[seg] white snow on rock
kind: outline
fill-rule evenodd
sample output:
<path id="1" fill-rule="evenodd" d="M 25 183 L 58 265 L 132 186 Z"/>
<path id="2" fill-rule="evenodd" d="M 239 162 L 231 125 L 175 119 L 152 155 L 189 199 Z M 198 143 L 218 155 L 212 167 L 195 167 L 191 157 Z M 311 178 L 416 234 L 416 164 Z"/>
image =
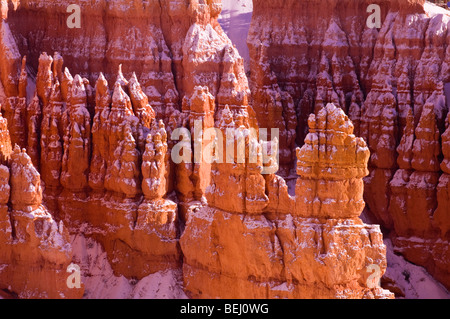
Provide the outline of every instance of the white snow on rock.
<path id="1" fill-rule="evenodd" d="M 435 15 L 439 14 L 448 15 L 450 14 L 450 11 L 449 11 L 446 9 L 428 1 L 426 1 L 424 5 L 425 11 L 426 12 L 429 14 Z"/>
<path id="2" fill-rule="evenodd" d="M 103 251 L 101 245 L 92 238 L 86 238 L 82 235 L 77 235 L 72 237 L 72 243 L 74 255 L 73 262 L 81 267 L 82 282 L 85 286 L 85 292 L 84 299 L 188 299 L 182 288 L 181 277 L 181 271 L 170 270 L 158 272 L 150 275 L 139 281 L 130 280 L 122 276 L 119 277 L 115 276 L 107 258 L 107 253 Z"/>
<path id="3" fill-rule="evenodd" d="M 247 44 L 247 38 L 253 11 L 253 4 L 252 0 L 222 0 L 222 11 L 219 17 L 219 21 L 224 31 L 238 50 L 240 55 L 244 58 L 245 70 L 248 71 L 250 61 L 249 52 Z"/>
<path id="4" fill-rule="evenodd" d="M 450 293 L 438 282 L 422 267 L 413 264 L 408 262 L 401 256 L 395 254 L 392 242 L 388 239 L 384 239 L 387 250 L 387 259 L 388 267 L 385 275 L 396 282 L 395 283 L 405 294 L 405 299 L 450 299 Z"/>

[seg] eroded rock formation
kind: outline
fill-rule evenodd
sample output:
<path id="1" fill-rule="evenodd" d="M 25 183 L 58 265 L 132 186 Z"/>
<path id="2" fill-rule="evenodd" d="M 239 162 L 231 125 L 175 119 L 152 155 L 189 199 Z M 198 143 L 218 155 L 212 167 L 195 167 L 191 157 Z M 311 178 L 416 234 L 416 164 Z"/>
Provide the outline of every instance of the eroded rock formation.
<path id="1" fill-rule="evenodd" d="M 1 191 L 1 230 L 0 241 L 2 245 L 0 260 L 2 267 L 0 274 L 0 286 L 3 291 L 21 298 L 79 298 L 83 296 L 84 287 L 70 289 L 67 284 L 67 270 L 72 261 L 72 249 L 70 244 L 69 233 L 62 221 L 57 223 L 42 202 L 42 192 L 40 176 L 34 167 L 29 156 L 16 145 L 11 155 L 10 166 L 0 165 Z M 9 202 L 11 209 L 7 206 Z"/>
<path id="2" fill-rule="evenodd" d="M 222 179 L 226 184 L 230 175 L 239 181 L 244 172 L 254 175 L 255 183 L 248 175 L 244 180 L 251 181 L 238 188 L 242 194 L 235 197 L 246 198 L 244 208 L 220 201 L 208 201 L 208 206 L 197 205 L 192 206 L 181 241 L 181 245 L 185 260 L 183 267 L 185 285 L 192 297 L 209 298 L 361 298 L 387 298 L 391 294 L 379 288 L 368 289 L 366 268 L 374 263 L 385 269 L 386 265 L 384 245 L 379 227 L 366 225 L 358 218 L 364 207 L 362 177 L 368 174 L 367 167 L 369 151 L 364 141 L 352 135 L 353 125 L 339 108 L 331 104 L 309 118 L 310 132 L 302 148 L 297 151 L 298 178 L 295 198 L 288 195 L 286 183 L 278 181 L 278 185 L 272 183 L 278 178 L 274 175 L 267 178 L 271 183 L 265 187 L 260 167 L 253 168 L 247 157 L 246 164 L 232 164 L 227 174 L 220 170 L 215 172 L 212 195 L 218 197 L 229 192 L 217 191 Z M 283 205 L 269 205 L 269 199 L 276 197 Z M 258 204 L 262 195 L 264 205 Z"/>
<path id="3" fill-rule="evenodd" d="M 1 192 L 0 199 L 0 287 L 3 296 L 15 296 L 21 298 L 82 298 L 84 289 L 83 285 L 71 290 L 67 284 L 67 270 L 72 261 L 72 249 L 69 238 L 69 232 L 62 222 L 57 222 L 42 202 L 43 190 L 41 186 L 41 176 L 33 164 L 37 164 L 39 154 L 38 143 L 40 107 L 39 102 L 36 98 L 27 107 L 26 94 L 27 81 L 26 58 L 21 59 L 7 23 L 3 20 L 1 38 L 3 59 L 0 67 L 2 76 L 2 111 L 6 118 L 0 117 L 0 188 Z M 2 20 L 7 16 L 6 1 L 1 1 Z M 35 163 L 22 147 L 28 146 Z"/>
<path id="4" fill-rule="evenodd" d="M 249 38 L 252 71 L 249 84 L 241 57 L 216 20 L 221 10 L 221 1 L 98 1 L 92 6 L 81 5 L 83 28 L 70 30 L 57 21 L 65 21 L 68 1 L 24 0 L 2 25 L 0 75 L 3 88 L 0 145 L 2 151 L 0 213 L 1 240 L 8 243 L 27 232 L 27 224 L 40 220 L 28 242 L 17 248 L 29 252 L 30 265 L 42 245 L 58 251 L 56 260 L 46 254 L 41 263 L 51 274 L 71 261 L 67 233 L 81 233 L 100 242 L 116 275 L 139 279 L 161 270 L 182 269 L 186 294 L 196 298 L 389 298 L 393 295 L 368 281 L 373 266 L 385 272 L 386 252 L 379 226 L 364 224 L 359 218 L 367 201 L 368 208 L 391 233 L 399 250 L 414 262 L 424 265 L 445 283 L 448 278 L 448 180 L 448 126 L 445 87 L 447 80 L 447 15 L 430 12 L 422 1 L 381 1 L 382 28 L 367 28 L 365 14 L 369 1 L 327 1 L 327 11 L 315 1 L 254 1 L 255 11 Z M 19 283 L 10 291 L 23 297 L 80 296 L 66 287 L 64 270 L 56 285 L 36 281 L 33 295 Z M 27 90 L 33 69 L 36 73 L 34 98 L 27 101 Z M 279 128 L 279 135 L 265 139 L 260 128 Z M 6 263 L 15 264 L 15 259 L 6 255 Z M 24 182 L 24 174 L 33 178 Z M 418 245 L 414 239 L 426 239 Z M 41 193 L 39 183 L 46 187 Z"/>
<path id="5" fill-rule="evenodd" d="M 448 12 L 425 1 L 327 1 L 325 5 L 316 1 L 271 1 L 255 0 L 253 16 L 248 39 L 251 62 L 250 85 L 254 109 L 259 122 L 272 122 L 288 137 L 295 130 L 297 144 L 302 145 L 306 130 L 308 114 L 329 103 L 334 103 L 343 109 L 354 123 L 356 135 L 364 138 L 370 150 L 369 175 L 364 179 L 367 208 L 393 240 L 396 251 L 414 263 L 422 265 L 448 288 L 450 287 L 448 222 L 449 214 L 447 202 L 445 121 L 448 113 L 449 52 Z M 380 5 L 380 27 L 369 27 L 374 11 L 367 8 L 372 4 Z M 292 162 L 281 160 L 282 172 L 287 177 L 293 168 Z M 292 150 L 288 143 L 280 143 L 280 152 Z M 295 110 L 297 121 L 290 115 Z"/>

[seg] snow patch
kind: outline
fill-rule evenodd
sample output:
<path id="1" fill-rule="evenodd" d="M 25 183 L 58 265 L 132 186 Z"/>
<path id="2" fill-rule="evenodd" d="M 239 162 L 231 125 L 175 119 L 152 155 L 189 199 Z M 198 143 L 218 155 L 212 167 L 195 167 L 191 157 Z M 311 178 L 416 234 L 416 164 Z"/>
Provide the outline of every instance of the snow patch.
<path id="1" fill-rule="evenodd" d="M 387 259 L 388 267 L 385 276 L 386 276 L 395 281 L 396 285 L 404 292 L 406 299 L 450 299 L 450 293 L 426 271 L 423 267 L 417 266 L 408 262 L 401 256 L 395 254 L 393 245 L 390 239 L 385 239 L 384 242 L 387 249 Z"/>
<path id="2" fill-rule="evenodd" d="M 107 253 L 103 251 L 101 245 L 92 238 L 85 238 L 82 234 L 72 236 L 72 243 L 74 255 L 73 262 L 81 267 L 82 276 L 82 282 L 85 286 L 85 292 L 84 299 L 187 299 L 182 287 L 181 278 L 181 271 L 171 270 L 161 271 L 150 275 L 137 282 L 126 278 L 122 276 L 119 277 L 115 276 L 107 258 Z"/>
<path id="3" fill-rule="evenodd" d="M 426 1 L 424 5 L 425 12 L 431 15 L 437 15 L 439 14 L 448 15 L 446 16 L 450 15 L 450 11 L 433 3 L 431 3 L 428 1 Z"/>

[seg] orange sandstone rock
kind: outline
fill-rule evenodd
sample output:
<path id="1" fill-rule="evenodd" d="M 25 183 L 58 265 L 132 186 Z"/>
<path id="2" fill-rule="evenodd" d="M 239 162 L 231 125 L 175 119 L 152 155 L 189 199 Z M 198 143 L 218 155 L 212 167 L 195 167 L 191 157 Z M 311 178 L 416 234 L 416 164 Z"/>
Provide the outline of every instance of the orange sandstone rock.
<path id="1" fill-rule="evenodd" d="M 297 157 L 299 158 L 297 172 L 300 177 L 297 181 L 296 194 L 304 194 L 304 199 L 296 202 L 296 211 L 299 216 L 321 218 L 346 218 L 359 217 L 364 207 L 364 202 L 362 198 L 363 188 L 362 177 L 368 174 L 367 167 L 369 151 L 362 139 L 353 136 L 353 125 L 343 111 L 330 103 L 326 108 L 320 110 L 317 116 L 311 115 L 309 119 L 310 132 L 305 140 L 305 147 L 298 151 Z"/>
<path id="2" fill-rule="evenodd" d="M 62 222 L 58 223 L 54 220 L 45 207 L 41 205 L 42 190 L 40 184 L 40 178 L 39 174 L 32 164 L 30 157 L 22 150 L 17 145 L 11 155 L 10 182 L 8 187 L 8 170 L 5 166 L 1 166 L 1 183 L 2 193 L 1 226 L 2 231 L 1 240 L 3 245 L 0 257 L 1 263 L 7 265 L 0 274 L 0 286 L 21 298 L 79 298 L 83 295 L 84 287 L 70 289 L 67 285 L 67 268 L 71 262 L 72 252 L 69 240 L 69 234 Z M 9 199 L 13 208 L 10 212 L 2 207 Z M 11 224 L 4 217 L 10 215 Z"/>
<path id="3" fill-rule="evenodd" d="M 353 298 L 393 297 L 381 288 L 367 289 L 365 268 L 374 261 L 384 270 L 386 266 L 385 251 L 381 233 L 377 227 L 365 225 L 357 217 L 365 206 L 362 197 L 362 177 L 366 175 L 369 152 L 363 140 L 352 135 L 353 126 L 341 110 L 330 104 L 316 116 L 310 116 L 311 132 L 306 139 L 303 148 L 297 152 L 299 172 L 295 202 L 290 200 L 286 185 L 275 186 L 276 176 L 267 178 L 268 183 L 269 199 L 273 198 L 272 191 L 288 202 L 275 205 L 269 204 L 263 211 L 226 211 L 220 208 L 191 205 L 185 230 L 181 237 L 181 246 L 185 260 L 183 264 L 184 282 L 191 297 L 199 298 Z M 319 191 L 315 194 L 329 196 L 324 202 L 336 209 L 334 214 L 323 205 L 317 210 L 309 209 L 306 204 L 311 197 L 301 189 L 302 180 L 314 180 L 325 185 L 329 181 L 342 181 L 343 186 L 349 184 L 344 182 L 353 179 L 359 190 L 344 188 L 340 191 L 330 187 L 328 192 Z M 234 120 L 225 107 L 222 125 L 232 125 Z M 348 202 L 339 201 L 345 190 L 345 196 L 353 196 Z M 223 203 L 216 201 L 207 201 L 210 206 Z M 219 170 L 215 175 L 225 175 Z M 234 209 L 243 209 L 235 204 Z M 217 187 L 212 194 L 218 194 Z M 343 260 L 336 256 L 348 258 Z"/>
<path id="4" fill-rule="evenodd" d="M 64 142 L 64 156 L 62 161 L 61 176 L 60 180 L 63 187 L 75 192 L 84 190 L 88 184 L 88 175 L 90 155 L 90 141 L 91 135 L 90 116 L 86 107 L 86 92 L 80 76 L 76 75 L 71 86 L 70 97 L 67 107 L 62 118 L 63 125 L 65 129 L 63 138 Z"/>
<path id="5" fill-rule="evenodd" d="M 12 151 L 11 141 L 9 131 L 7 125 L 7 121 L 0 113 L 0 160 L 3 164 L 4 163 L 10 158 L 10 155 Z"/>
<path id="6" fill-rule="evenodd" d="M 307 118 L 310 113 L 317 112 L 328 103 L 334 103 L 347 112 L 355 127 L 355 134 L 364 138 L 370 151 L 369 174 L 364 180 L 365 186 L 364 197 L 369 211 L 399 245 L 396 250 L 427 269 L 433 275 L 442 279 L 447 288 L 450 284 L 447 269 L 450 261 L 444 247 L 448 242 L 448 234 L 443 233 L 439 225 L 447 225 L 448 211 L 445 198 L 447 183 L 445 173 L 445 121 L 448 111 L 445 93 L 449 67 L 448 32 L 449 14 L 423 1 L 392 1 L 380 2 L 381 28 L 368 28 L 366 11 L 371 1 L 327 1 L 325 6 L 314 1 L 255 1 L 248 41 L 251 63 L 250 87 L 258 120 L 282 128 L 280 135 L 288 134 L 289 120 L 284 130 L 278 120 L 269 114 L 282 113 L 286 119 L 292 107 L 284 104 L 280 111 L 276 105 L 269 106 L 262 97 L 271 94 L 273 86 L 291 96 L 297 116 L 297 144 L 302 145 L 307 132 Z M 286 162 L 280 172 L 285 177 L 294 164 Z M 431 251 L 441 252 L 442 256 L 428 253 Z M 439 223 L 434 219 L 437 213 Z M 281 143 L 281 148 L 288 148 Z"/>
<path id="7" fill-rule="evenodd" d="M 51 93 L 48 104 L 43 106 L 43 116 L 41 126 L 41 170 L 42 180 L 44 181 L 46 188 L 56 188 L 60 187 L 60 178 L 63 154 L 63 140 L 62 136 L 63 132 L 62 120 L 62 116 L 64 109 L 64 104 L 62 100 L 59 82 L 57 80 L 51 89 Z"/>
<path id="8" fill-rule="evenodd" d="M 107 163 L 109 160 L 109 147 L 108 142 L 107 127 L 106 123 L 109 116 L 111 105 L 111 96 L 108 87 L 108 83 L 101 72 L 96 84 L 96 98 L 95 115 L 93 119 L 92 130 L 92 158 L 90 163 L 89 182 L 89 186 L 94 190 L 104 190 L 104 181 L 106 173 Z"/>

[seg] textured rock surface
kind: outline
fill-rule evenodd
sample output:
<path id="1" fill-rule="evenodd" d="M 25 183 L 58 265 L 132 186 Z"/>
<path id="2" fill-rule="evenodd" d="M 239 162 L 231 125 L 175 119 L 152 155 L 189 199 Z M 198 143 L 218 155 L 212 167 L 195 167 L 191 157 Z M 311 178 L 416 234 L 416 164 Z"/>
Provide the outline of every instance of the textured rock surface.
<path id="1" fill-rule="evenodd" d="M 299 161 L 297 165 L 297 172 L 300 177 L 297 181 L 296 192 L 305 199 L 297 202 L 296 209 L 297 213 L 304 217 L 329 218 L 347 218 L 358 217 L 364 208 L 362 178 L 368 175 L 367 165 L 370 153 L 363 139 L 352 136 L 354 127 L 340 108 L 336 108 L 332 103 L 325 108 L 319 111 L 317 116 L 311 115 L 308 121 L 310 132 L 306 137 L 304 147 L 298 151 L 297 156 Z"/>
<path id="2" fill-rule="evenodd" d="M 232 105 L 237 111 L 247 113 L 248 86 L 242 60 L 218 24 L 217 19 L 221 7 L 220 3 L 186 2 L 144 2 L 127 6 L 127 15 L 123 11 L 125 3 L 103 1 L 91 8 L 83 7 L 83 21 L 93 21 L 92 27 L 82 30 L 71 30 L 65 35 L 59 30 L 48 30 L 50 37 L 41 38 L 20 21 L 50 22 L 40 18 L 42 13 L 49 17 L 66 16 L 65 3 L 30 1 L 23 1 L 17 12 L 10 12 L 9 22 L 26 41 L 18 41 L 21 51 L 27 52 L 29 68 L 37 70 L 35 97 L 17 119 L 27 121 L 29 129 L 22 146 L 27 148 L 33 159 L 33 163 L 40 169 L 45 190 L 43 196 L 45 205 L 56 218 L 67 225 L 71 233 L 82 232 L 102 243 L 115 274 L 139 279 L 155 272 L 181 268 L 179 203 L 177 197 L 187 192 L 186 202 L 203 197 L 209 182 L 210 165 L 201 164 L 176 166 L 168 159 L 174 143 L 168 142 L 168 135 L 182 125 L 193 132 L 195 120 L 203 120 L 206 125 L 213 126 L 215 105 L 219 100 Z M 15 95 L 23 96 L 13 85 L 22 88 L 25 84 L 16 79 L 11 86 L 11 93 L 6 95 L 5 117 L 13 118 L 13 111 L 22 110 Z M 147 41 L 131 39 L 124 41 L 121 31 L 126 30 Z M 72 37 L 78 31 L 80 42 L 74 41 L 69 49 L 65 39 Z M 204 105 L 199 88 L 209 96 L 209 102 Z M 51 51 L 54 46 L 62 48 L 51 56 L 41 51 Z M 184 185 L 173 180 L 195 181 Z M 20 125 L 9 125 L 11 133 Z M 135 59 L 129 59 L 129 52 L 133 52 Z M 70 66 L 74 77 L 64 65 Z M 89 84 L 96 81 L 95 89 Z M 106 16 L 98 15 L 101 10 Z M 6 151 L 11 147 L 5 144 Z"/>
<path id="3" fill-rule="evenodd" d="M 353 135 L 353 126 L 344 113 L 330 103 L 315 116 L 309 117 L 310 133 L 306 138 L 306 144 L 297 151 L 299 176 L 297 183 L 295 199 L 289 196 L 286 184 L 273 185 L 274 176 L 266 178 L 272 182 L 265 188 L 269 195 L 265 199 L 266 205 L 243 209 L 238 206 L 224 207 L 221 201 L 208 201 L 209 207 L 202 205 L 191 206 L 184 233 L 181 238 L 181 247 L 184 254 L 183 270 L 185 285 L 191 297 L 206 298 L 380 298 L 390 297 L 390 293 L 378 287 L 371 289 L 367 286 L 367 267 L 376 263 L 383 273 L 386 267 L 385 248 L 379 228 L 363 224 L 358 217 L 364 207 L 362 178 L 367 174 L 369 151 L 363 140 Z M 264 186 L 260 192 L 258 182 L 245 185 L 243 197 L 256 202 L 264 193 Z M 218 170 L 215 174 L 215 197 L 222 193 L 216 189 L 220 179 L 227 179 L 227 175 Z M 236 165 L 230 169 L 232 178 L 240 177 L 239 171 L 249 171 L 251 163 L 245 169 Z M 267 205 L 268 199 L 273 197 L 272 192 L 286 205 Z M 262 177 L 257 169 L 252 171 L 256 179 Z M 349 198 L 343 200 L 343 194 L 351 194 Z M 348 187 L 354 188 L 349 193 Z M 284 188 L 284 192 L 276 187 Z"/>
<path id="4" fill-rule="evenodd" d="M 56 222 L 42 203 L 42 189 L 40 185 L 40 176 L 32 164 L 31 160 L 25 151 L 16 146 L 11 155 L 10 167 L 0 165 L 1 195 L 0 240 L 2 247 L 0 255 L 0 263 L 2 267 L 0 273 L 0 286 L 3 291 L 21 298 L 79 298 L 83 296 L 84 287 L 70 289 L 67 285 L 67 270 L 72 260 L 72 249 L 70 244 L 69 233 L 63 222 Z M 11 210 L 5 205 L 11 203 Z"/>
<path id="5" fill-rule="evenodd" d="M 67 269 L 72 260 L 72 250 L 69 240 L 69 232 L 62 222 L 57 222 L 42 203 L 42 191 L 40 174 L 34 166 L 30 157 L 17 145 L 36 147 L 36 118 L 40 112 L 39 107 L 34 100 L 29 107 L 29 119 L 27 115 L 26 90 L 27 85 L 26 58 L 21 59 L 7 23 L 2 20 L 1 44 L 2 60 L 0 64 L 2 79 L 1 92 L 2 112 L 6 118 L 0 117 L 0 156 L 1 160 L 0 171 L 0 288 L 4 294 L 21 298 L 79 298 L 83 296 L 84 286 L 70 290 L 67 285 Z M 6 2 L 2 0 L 2 18 L 7 16 Z M 36 156 L 38 153 L 29 152 Z M 15 145 L 14 149 L 10 145 Z"/>
<path id="6" fill-rule="evenodd" d="M 370 211 L 391 233 L 396 249 L 409 259 L 424 266 L 445 284 L 448 279 L 448 180 L 448 123 L 445 91 L 447 80 L 447 14 L 439 14 L 421 1 L 381 1 L 382 28 L 366 28 L 367 1 L 327 1 L 326 10 L 316 1 L 254 1 L 254 16 L 249 37 L 251 78 L 248 83 L 243 60 L 216 20 L 221 12 L 221 1 L 98 1 L 93 4 L 82 3 L 82 29 L 70 29 L 65 27 L 67 1 L 22 0 L 17 10 L 9 12 L 8 23 L 2 22 L 0 71 L 2 112 L 0 137 L 3 165 L 0 169 L 2 188 L 0 225 L 7 239 L 15 234 L 7 222 L 17 220 L 18 234 L 30 216 L 42 215 L 45 235 L 39 235 L 23 250 L 48 243 L 55 235 L 67 250 L 45 268 L 51 272 L 71 260 L 67 231 L 100 242 L 115 275 L 139 280 L 163 271 L 181 272 L 188 297 L 255 298 L 392 298 L 386 290 L 368 285 L 371 265 L 378 266 L 382 274 L 386 267 L 386 252 L 379 226 L 366 225 L 358 218 L 364 208 L 363 192 Z M 177 128 L 184 128 L 182 155 L 188 162 L 174 162 L 169 156 L 178 150 Z M 270 143 L 259 139 L 258 128 L 280 128 L 280 135 Z M 200 156 L 212 145 L 227 152 L 212 162 Z M 43 286 L 32 296 L 20 284 L 10 292 L 40 298 L 49 287 Z M 35 98 L 27 100 L 30 75 L 35 72 Z M 263 156 L 268 147 L 274 153 L 279 149 L 279 164 Z M 28 188 L 19 174 L 25 169 L 31 177 Z M 65 275 L 54 290 L 65 294 Z M 200 136 L 195 128 L 199 125 L 213 134 Z M 227 129 L 239 133 L 221 141 L 218 135 L 227 136 Z M 13 143 L 20 145 L 10 160 Z M 239 158 L 239 143 L 246 147 Z M 273 167 L 278 173 L 262 174 Z M 40 181 L 44 187 L 41 204 Z"/>
<path id="7" fill-rule="evenodd" d="M 380 6 L 381 28 L 369 28 L 366 23 L 371 13 L 367 11 L 370 1 L 328 1 L 326 6 L 316 1 L 255 1 L 253 16 L 248 39 L 252 69 L 250 81 L 253 104 L 258 121 L 274 123 L 288 138 L 295 131 L 297 144 L 302 145 L 306 131 L 308 114 L 331 102 L 341 107 L 354 123 L 356 135 L 364 138 L 370 150 L 369 175 L 365 179 L 365 200 L 369 211 L 391 236 L 396 250 L 412 262 L 423 266 L 449 289 L 450 285 L 448 269 L 450 265 L 448 221 L 449 217 L 446 149 L 446 119 L 448 111 L 449 52 L 448 12 L 423 1 L 377 1 Z M 293 167 L 293 162 L 281 156 L 282 174 L 288 176 Z M 282 137 L 280 143 L 281 152 L 292 150 Z M 290 115 L 295 110 L 297 121 Z"/>

